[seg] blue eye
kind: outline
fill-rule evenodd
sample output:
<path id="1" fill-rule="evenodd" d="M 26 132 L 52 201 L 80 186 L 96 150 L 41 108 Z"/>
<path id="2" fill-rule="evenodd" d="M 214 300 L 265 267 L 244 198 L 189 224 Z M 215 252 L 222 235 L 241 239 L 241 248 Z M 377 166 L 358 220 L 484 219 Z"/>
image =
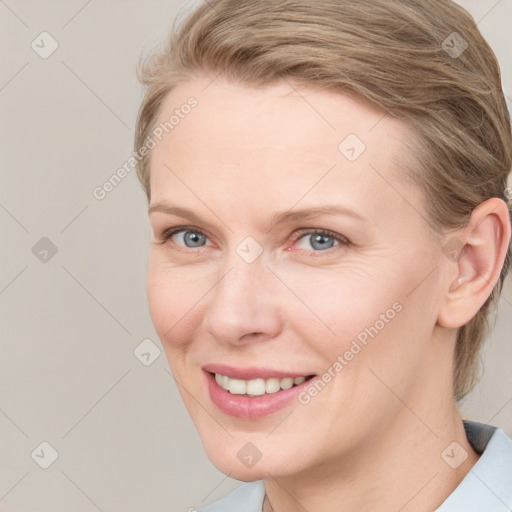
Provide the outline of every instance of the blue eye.
<path id="1" fill-rule="evenodd" d="M 343 237 L 332 232 L 324 230 L 312 229 L 300 233 L 297 239 L 299 242 L 303 240 L 308 240 L 309 246 L 301 249 L 311 250 L 308 248 L 310 247 L 314 248 L 314 252 L 322 252 L 336 246 L 335 243 L 338 245 L 348 245 L 348 241 Z"/>
<path id="2" fill-rule="evenodd" d="M 202 246 L 206 239 L 205 235 L 198 233 L 190 231 L 186 231 L 185 233 L 184 231 L 183 242 L 184 240 L 186 246 L 189 247 L 197 247 Z"/>
<path id="3" fill-rule="evenodd" d="M 172 228 L 164 233 L 162 236 L 164 242 L 175 237 L 183 243 L 177 245 L 182 245 L 188 248 L 195 248 L 204 246 L 204 242 L 208 239 L 206 235 L 200 231 L 196 230 L 180 228 Z"/>
<path id="4" fill-rule="evenodd" d="M 299 247 L 300 250 L 305 250 L 314 253 L 320 253 L 341 245 L 345 246 L 349 245 L 349 241 L 336 233 L 325 230 L 317 229 L 301 230 L 294 238 L 294 241 L 301 243 L 304 240 L 308 240 L 309 247 Z M 169 240 L 173 240 L 174 244 L 189 249 L 195 249 L 204 247 L 212 244 L 207 242 L 209 241 L 208 236 L 200 230 L 190 227 L 185 227 L 181 226 L 168 229 L 161 236 L 161 244 L 165 244 Z"/>

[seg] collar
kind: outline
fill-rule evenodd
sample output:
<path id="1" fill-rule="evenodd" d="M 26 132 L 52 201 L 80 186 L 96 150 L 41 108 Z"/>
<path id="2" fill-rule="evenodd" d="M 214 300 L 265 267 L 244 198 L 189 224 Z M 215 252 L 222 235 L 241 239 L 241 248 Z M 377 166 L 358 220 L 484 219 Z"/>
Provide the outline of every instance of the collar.
<path id="1" fill-rule="evenodd" d="M 463 421 L 468 441 L 480 456 L 477 462 L 463 480 L 435 512 L 512 512 L 512 441 L 501 429 L 485 424 L 469 421 Z"/>

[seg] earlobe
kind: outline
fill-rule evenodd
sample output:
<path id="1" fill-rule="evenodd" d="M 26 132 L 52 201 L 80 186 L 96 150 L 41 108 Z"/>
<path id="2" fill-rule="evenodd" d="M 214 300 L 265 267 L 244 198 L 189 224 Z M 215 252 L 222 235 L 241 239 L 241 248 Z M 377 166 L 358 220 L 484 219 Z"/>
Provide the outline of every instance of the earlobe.
<path id="1" fill-rule="evenodd" d="M 446 241 L 443 247 L 447 269 L 446 289 L 443 302 L 438 314 L 438 325 L 448 328 L 458 328 L 470 321 L 485 302 L 491 293 L 499 278 L 510 242 L 511 231 L 509 210 L 505 202 L 498 198 L 492 198 L 477 206 L 473 211 L 467 225 Z"/>

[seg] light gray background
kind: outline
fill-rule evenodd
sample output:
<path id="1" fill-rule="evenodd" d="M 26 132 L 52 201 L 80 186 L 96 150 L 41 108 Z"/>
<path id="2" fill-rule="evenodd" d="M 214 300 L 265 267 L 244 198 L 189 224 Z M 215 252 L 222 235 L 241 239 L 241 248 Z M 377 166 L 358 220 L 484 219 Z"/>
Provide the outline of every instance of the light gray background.
<path id="1" fill-rule="evenodd" d="M 0 48 L 2 63 L 0 74 L 1 163 L 0 210 L 1 232 L 0 299 L 1 340 L 0 437 L 0 511 L 77 512 L 185 511 L 217 499 L 238 484 L 217 471 L 208 461 L 170 375 L 164 352 L 149 366 L 144 366 L 132 352 L 147 337 L 161 348 L 149 316 L 145 292 L 145 273 L 150 236 L 146 201 L 133 172 L 102 201 L 94 199 L 91 191 L 102 184 L 126 161 L 131 152 L 134 125 L 142 94 L 133 72 L 140 52 L 163 40 L 182 2 L 174 0 L 46 1 L 0 0 Z M 485 347 L 485 377 L 462 406 L 465 417 L 499 426 L 512 436 L 512 280 L 508 278 L 501 302 L 497 328 Z M 510 107 L 512 94 L 512 0 L 460 1 L 473 15 L 501 61 L 504 87 Z M 48 59 L 42 59 L 30 46 L 42 31 L 48 31 L 60 46 Z M 39 260 L 31 249 L 43 237 L 49 238 L 59 251 L 45 263 Z M 56 461 L 46 470 L 36 464 L 49 460 L 50 450 L 38 446 L 45 440 L 59 453 Z"/>

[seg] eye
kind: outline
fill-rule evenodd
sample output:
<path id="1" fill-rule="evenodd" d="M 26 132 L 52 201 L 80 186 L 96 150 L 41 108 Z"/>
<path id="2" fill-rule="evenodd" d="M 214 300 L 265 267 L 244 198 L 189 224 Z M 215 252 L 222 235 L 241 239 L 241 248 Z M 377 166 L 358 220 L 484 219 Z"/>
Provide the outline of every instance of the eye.
<path id="1" fill-rule="evenodd" d="M 346 238 L 336 233 L 327 230 L 317 229 L 300 230 L 292 239 L 300 244 L 298 249 L 316 253 L 325 252 L 334 247 L 341 246 L 348 246 L 350 243 Z M 171 240 L 174 245 L 188 249 L 198 249 L 209 245 L 213 245 L 209 240 L 208 236 L 200 230 L 196 228 L 184 226 L 180 226 L 171 228 L 163 232 L 160 238 L 160 244 L 164 244 Z"/>
<path id="2" fill-rule="evenodd" d="M 161 244 L 165 244 L 168 240 L 172 240 L 176 245 L 180 245 L 186 248 L 190 248 L 191 249 L 203 247 L 208 238 L 203 232 L 195 228 L 187 227 L 177 227 L 166 230 L 161 236 Z"/>
<path id="3" fill-rule="evenodd" d="M 349 241 L 345 238 L 338 234 L 327 230 L 315 229 L 309 229 L 311 230 L 301 231 L 295 239 L 300 243 L 305 241 L 305 244 L 299 249 L 311 250 L 312 247 L 314 252 L 322 252 L 340 245 L 349 245 Z"/>

